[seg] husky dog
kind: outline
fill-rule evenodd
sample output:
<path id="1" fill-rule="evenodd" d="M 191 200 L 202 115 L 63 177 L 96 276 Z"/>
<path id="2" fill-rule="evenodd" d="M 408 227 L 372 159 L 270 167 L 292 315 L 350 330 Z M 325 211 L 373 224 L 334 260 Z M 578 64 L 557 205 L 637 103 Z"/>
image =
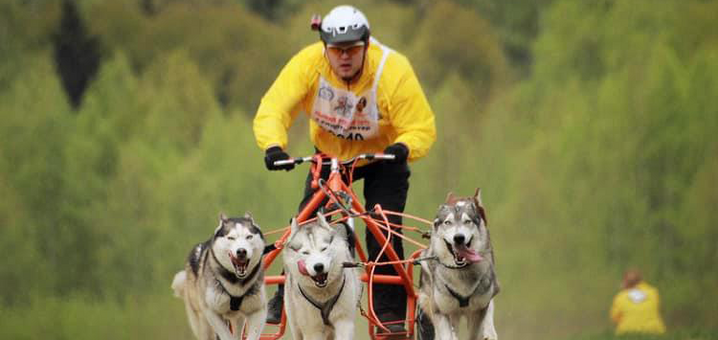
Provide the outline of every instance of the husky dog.
<path id="1" fill-rule="evenodd" d="M 296 219 L 292 220 L 290 236 L 283 251 L 283 260 L 285 268 L 286 282 L 284 304 L 293 339 L 298 340 L 353 339 L 355 317 L 362 291 L 357 269 L 344 269 L 343 262 L 353 262 L 354 234 L 347 224 L 338 224 L 334 227 L 330 226 L 322 214 L 318 212 L 316 221 L 301 225 L 297 224 Z"/>
<path id="2" fill-rule="evenodd" d="M 423 257 L 434 259 L 422 262 L 421 267 L 419 303 L 423 313 L 431 319 L 438 340 L 456 340 L 458 326 L 461 318 L 466 316 L 469 329 L 469 339 L 480 340 L 487 339 L 496 340 L 497 336 L 493 322 L 493 297 L 500 291 L 494 270 L 494 259 L 485 212 L 481 202 L 479 188 L 473 197 L 458 198 L 449 193 L 445 204 L 441 205 L 434 221 L 429 248 L 423 252 Z"/>
<path id="3" fill-rule="evenodd" d="M 184 300 L 187 314 L 192 331 L 199 340 L 239 340 L 244 325 L 248 340 L 258 340 L 264 327 L 267 311 L 267 301 L 264 284 L 264 273 L 261 262 L 265 244 L 263 235 L 250 214 L 246 213 L 242 218 L 227 218 L 224 214 L 220 215 L 219 225 L 210 239 L 195 246 L 189 254 L 184 270 L 175 275 L 172 286 L 176 296 Z"/>

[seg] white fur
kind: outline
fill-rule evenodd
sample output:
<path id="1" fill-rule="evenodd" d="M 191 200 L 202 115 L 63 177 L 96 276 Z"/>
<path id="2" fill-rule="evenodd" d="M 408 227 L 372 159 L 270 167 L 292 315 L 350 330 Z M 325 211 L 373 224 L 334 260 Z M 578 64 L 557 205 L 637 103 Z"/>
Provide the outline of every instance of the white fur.
<path id="1" fill-rule="evenodd" d="M 303 340 L 354 339 L 354 322 L 361 293 L 361 286 L 357 269 L 343 269 L 343 262 L 352 261 L 345 234 L 336 230 L 344 226 L 331 227 L 320 213 L 317 221 L 300 226 L 293 220 L 291 234 L 283 253 L 286 277 L 285 306 L 292 337 L 296 340 Z M 345 279 L 344 287 L 328 317 L 330 325 L 326 326 L 323 322 L 320 311 L 301 294 L 300 288 L 316 302 L 323 303 L 338 295 L 343 281 Z M 319 287 L 310 276 L 316 276 L 317 272 L 314 267 L 319 264 L 323 265 L 328 276 L 326 286 Z M 309 276 L 301 274 L 298 267 L 298 261 L 304 261 Z"/>
<path id="2" fill-rule="evenodd" d="M 458 329 L 461 318 L 467 318 L 469 340 L 498 340 L 493 320 L 494 306 L 493 298 L 499 290 L 494 271 L 494 259 L 487 227 L 483 218 L 478 216 L 481 225 L 476 225 L 477 216 L 472 216 L 468 213 L 478 215 L 478 209 L 473 208 L 471 202 L 475 202 L 481 207 L 480 191 L 477 190 L 476 196 L 471 200 L 462 199 L 453 204 L 448 204 L 441 207 L 438 215 L 434 222 L 429 249 L 424 252 L 423 257 L 436 258 L 436 261 L 422 262 L 422 276 L 419 298 L 419 303 L 424 313 L 430 317 L 434 326 L 436 340 L 458 340 Z M 456 245 L 454 241 L 456 236 L 463 236 L 466 243 L 471 242 L 468 248 L 480 254 L 483 258 L 478 262 L 460 263 L 455 258 Z M 456 294 L 468 299 L 468 306 L 461 307 L 458 299 L 448 290 L 449 288 Z M 454 202 L 452 194 L 447 201 Z"/>
<path id="3" fill-rule="evenodd" d="M 189 261 L 183 270 L 175 275 L 172 285 L 175 295 L 184 300 L 188 319 L 192 331 L 199 340 L 215 340 L 215 334 L 222 340 L 238 340 L 244 326 L 248 340 L 258 340 L 264 327 L 267 313 L 267 300 L 264 285 L 261 259 L 264 247 L 264 242 L 259 234 L 253 233 L 247 224 L 229 222 L 222 214 L 219 227 L 215 230 L 215 234 L 224 226 L 230 230 L 223 236 L 210 238 L 209 247 L 203 248 L 201 244 L 192 249 L 190 257 L 195 257 L 198 268 L 196 274 Z M 236 271 L 229 254 L 237 254 L 240 249 L 246 251 L 246 257 L 250 260 L 246 270 L 243 274 Z M 234 274 L 239 279 L 248 278 L 244 284 L 228 281 L 217 272 L 222 268 Z M 230 305 L 231 298 L 228 294 L 237 297 L 243 297 L 238 311 L 231 310 Z M 257 266 L 260 266 L 254 276 L 250 275 Z"/>

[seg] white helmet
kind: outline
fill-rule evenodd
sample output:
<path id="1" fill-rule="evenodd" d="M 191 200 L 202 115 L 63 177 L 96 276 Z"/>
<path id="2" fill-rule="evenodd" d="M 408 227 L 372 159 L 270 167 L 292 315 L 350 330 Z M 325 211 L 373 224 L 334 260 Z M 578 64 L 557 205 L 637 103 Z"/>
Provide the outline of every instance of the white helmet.
<path id="1" fill-rule="evenodd" d="M 323 42 L 327 44 L 333 44 L 356 41 L 368 41 L 370 34 L 368 21 L 362 12 L 352 6 L 344 5 L 338 6 L 331 10 L 321 22 L 320 33 L 320 37 Z"/>

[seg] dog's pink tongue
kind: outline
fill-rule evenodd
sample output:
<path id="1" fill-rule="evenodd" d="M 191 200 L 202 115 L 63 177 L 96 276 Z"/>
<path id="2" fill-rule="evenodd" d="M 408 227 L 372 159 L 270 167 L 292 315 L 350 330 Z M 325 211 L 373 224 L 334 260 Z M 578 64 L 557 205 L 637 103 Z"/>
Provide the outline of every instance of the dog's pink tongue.
<path id="1" fill-rule="evenodd" d="M 306 268 L 305 262 L 302 260 L 298 260 L 297 263 L 299 272 L 304 275 L 309 276 L 309 274 Z"/>
<path id="2" fill-rule="evenodd" d="M 484 259 L 483 258 L 479 253 L 472 249 L 468 248 L 465 246 L 457 246 L 456 250 L 459 256 L 463 257 L 468 261 L 473 263 L 482 261 Z"/>

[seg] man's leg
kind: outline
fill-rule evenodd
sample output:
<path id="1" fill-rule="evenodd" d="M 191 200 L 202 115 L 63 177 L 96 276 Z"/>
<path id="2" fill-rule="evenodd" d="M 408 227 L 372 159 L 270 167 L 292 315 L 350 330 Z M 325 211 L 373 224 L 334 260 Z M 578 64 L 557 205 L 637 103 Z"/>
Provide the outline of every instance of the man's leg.
<path id="1" fill-rule="evenodd" d="M 376 204 L 380 204 L 382 209 L 399 212 L 404 211 L 409 185 L 410 172 L 407 163 L 397 164 L 384 162 L 367 165 L 364 177 L 364 194 L 367 210 L 373 209 Z M 375 312 L 381 321 L 392 321 L 405 319 L 406 313 L 406 302 L 407 298 L 405 288 L 401 285 L 374 285 L 373 301 Z M 373 261 L 381 250 L 384 244 L 380 244 L 368 230 L 365 235 L 369 259 Z M 403 246 L 401 238 L 395 236 L 391 237 L 393 248 L 401 260 L 404 258 Z M 393 266 L 376 266 L 375 274 L 398 275 Z M 387 215 L 389 223 L 402 224 L 401 216 Z M 393 332 L 399 332 L 404 330 L 403 324 L 395 324 L 389 329 Z M 389 260 L 385 252 L 379 261 L 383 262 Z M 394 229 L 399 233 L 402 229 Z"/>

